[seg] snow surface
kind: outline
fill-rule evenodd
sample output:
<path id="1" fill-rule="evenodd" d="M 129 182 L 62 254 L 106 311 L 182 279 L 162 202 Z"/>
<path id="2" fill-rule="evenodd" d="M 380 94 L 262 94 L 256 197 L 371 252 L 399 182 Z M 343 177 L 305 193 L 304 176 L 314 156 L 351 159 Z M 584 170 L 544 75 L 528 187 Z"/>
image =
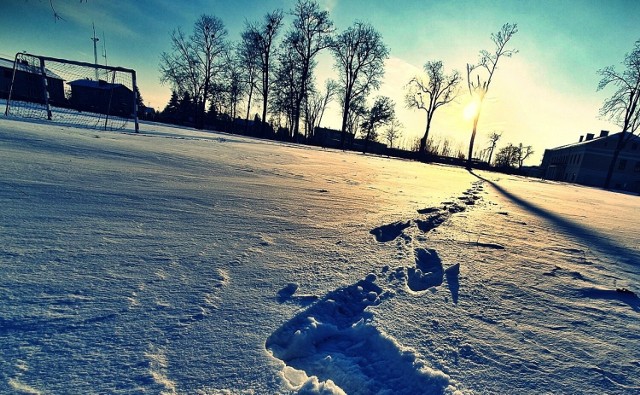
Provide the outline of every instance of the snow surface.
<path id="1" fill-rule="evenodd" d="M 576 394 L 637 394 L 640 390 L 640 274 L 639 197 L 565 184 L 308 147 L 143 123 L 140 134 L 106 132 L 0 118 L 0 393 L 331 394 Z"/>

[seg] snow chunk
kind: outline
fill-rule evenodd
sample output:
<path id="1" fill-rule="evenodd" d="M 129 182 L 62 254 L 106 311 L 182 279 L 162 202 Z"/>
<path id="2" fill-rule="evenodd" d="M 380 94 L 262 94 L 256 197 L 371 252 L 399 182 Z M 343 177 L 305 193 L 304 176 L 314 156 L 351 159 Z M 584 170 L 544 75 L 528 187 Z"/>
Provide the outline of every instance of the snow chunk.
<path id="1" fill-rule="evenodd" d="M 346 395 L 346 393 L 341 389 L 331 380 L 320 382 L 316 376 L 308 377 L 304 371 L 296 369 L 287 365 L 283 370 L 283 374 L 290 386 L 297 390 L 297 395 Z"/>

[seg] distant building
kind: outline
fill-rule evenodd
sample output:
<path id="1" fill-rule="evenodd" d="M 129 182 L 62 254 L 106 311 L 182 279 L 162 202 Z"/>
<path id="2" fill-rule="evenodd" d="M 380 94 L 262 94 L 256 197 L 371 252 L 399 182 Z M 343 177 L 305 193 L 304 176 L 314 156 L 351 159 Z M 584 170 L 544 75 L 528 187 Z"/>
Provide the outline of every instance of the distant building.
<path id="1" fill-rule="evenodd" d="M 316 127 L 314 131 L 314 135 L 311 141 L 314 144 L 329 148 L 343 148 L 342 143 L 342 132 L 338 130 L 328 128 Z M 352 134 L 348 133 L 345 136 L 345 140 L 344 147 L 356 151 L 365 151 L 369 153 L 380 154 L 387 154 L 387 145 L 376 141 L 371 141 L 367 142 L 363 139 L 355 138 Z"/>
<path id="2" fill-rule="evenodd" d="M 35 102 L 40 103 L 44 103 L 45 99 L 43 81 L 40 68 L 19 62 L 16 68 L 15 80 L 13 77 L 14 61 L 2 58 L 0 58 L 0 98 L 8 99 L 13 79 L 14 82 L 12 96 L 12 100 Z M 49 93 L 49 98 L 51 105 L 58 105 L 63 106 L 65 102 L 64 86 L 64 82 L 62 78 L 49 70 L 45 69 L 46 76 Z"/>
<path id="3" fill-rule="evenodd" d="M 341 147 L 342 139 L 342 132 L 338 130 L 328 128 L 320 127 L 316 127 L 314 130 L 314 134 L 312 140 L 313 143 L 324 147 L 339 148 Z M 353 135 L 347 133 L 345 137 L 345 146 L 350 146 L 353 142 Z"/>
<path id="4" fill-rule="evenodd" d="M 128 117 L 133 113 L 134 96 L 132 90 L 121 84 L 116 83 L 112 84 L 102 80 L 97 81 L 86 79 L 82 79 L 69 82 L 68 84 L 71 88 L 70 104 L 72 108 L 82 111 L 86 111 Z"/>
<path id="5" fill-rule="evenodd" d="M 623 133 L 609 135 L 609 131 L 602 131 L 598 137 L 591 133 L 586 134 L 586 137 L 580 136 L 579 142 L 559 147 L 545 150 L 544 156 L 540 167 L 541 177 L 546 179 L 571 182 L 588 186 L 603 187 L 619 139 L 623 137 Z M 615 189 L 640 193 L 640 137 L 633 135 L 620 153 L 615 165 L 610 186 Z"/>

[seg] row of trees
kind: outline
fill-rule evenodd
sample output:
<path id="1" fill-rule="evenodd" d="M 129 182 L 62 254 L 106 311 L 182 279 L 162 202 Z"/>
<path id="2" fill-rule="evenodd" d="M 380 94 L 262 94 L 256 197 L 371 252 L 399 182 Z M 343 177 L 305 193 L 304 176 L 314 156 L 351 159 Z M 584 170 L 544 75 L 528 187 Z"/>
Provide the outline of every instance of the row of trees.
<path id="1" fill-rule="evenodd" d="M 246 99 L 246 119 L 250 118 L 251 107 L 256 95 L 261 99 L 262 120 L 289 131 L 289 138 L 296 139 L 300 136 L 311 137 L 319 124 L 330 101 L 338 99 L 341 110 L 341 146 L 344 147 L 348 135 L 354 136 L 359 132 L 367 144 L 379 138 L 379 128 L 385 124 L 387 128 L 384 138 L 392 145 L 400 130 L 394 111 L 395 104 L 387 97 L 376 97 L 371 106 L 367 105 L 370 94 L 379 88 L 384 74 L 384 62 L 390 54 L 379 32 L 368 23 L 357 21 L 341 33 L 337 33 L 327 11 L 322 10 L 315 0 L 299 0 L 289 14 L 293 17 L 290 27 L 284 32 L 284 12 L 277 10 L 267 13 L 261 21 L 247 22 L 239 42 L 232 43 L 227 40 L 227 32 L 222 21 L 215 16 L 203 15 L 195 22 L 192 34 L 188 36 L 178 27 L 171 35 L 172 51 L 161 54 L 160 70 L 162 82 L 170 84 L 178 97 L 187 97 L 193 102 L 195 126 L 203 129 L 207 114 L 224 112 L 235 119 L 241 100 Z M 447 75 L 440 60 L 426 62 L 424 76 L 417 76 L 408 82 L 405 103 L 408 107 L 424 110 L 427 116 L 426 128 L 417 150 L 421 153 L 427 153 L 427 143 L 432 122 L 437 109 L 452 102 L 458 95 L 462 77 L 456 70 Z M 499 58 L 511 56 L 518 51 L 506 48 L 507 43 L 517 31 L 516 24 L 505 24 L 499 32 L 491 36 L 497 48 L 492 52 L 481 50 L 478 64 L 467 64 L 467 83 L 469 92 L 478 104 L 468 155 L 470 161 L 482 103 L 492 81 Z M 314 75 L 318 55 L 326 50 L 332 53 L 338 77 L 336 81 L 331 80 L 320 90 L 316 85 Z M 210 103 L 208 111 L 205 103 Z"/>
<path id="2" fill-rule="evenodd" d="M 342 110 L 342 145 L 347 134 L 353 135 L 360 130 L 365 130 L 366 140 L 371 139 L 379 125 L 388 123 L 393 117 L 393 103 L 387 98 L 376 99 L 371 107 L 366 107 L 367 99 L 371 92 L 379 87 L 384 73 L 384 62 L 389 52 L 380 35 L 371 25 L 363 22 L 356 22 L 342 33 L 337 34 L 327 11 L 322 10 L 317 2 L 312 0 L 299 0 L 290 12 L 293 20 L 288 30 L 284 33 L 283 12 L 278 10 L 265 14 L 263 21 L 247 22 L 239 42 L 232 43 L 227 40 L 227 32 L 222 21 L 215 16 L 203 15 L 196 21 L 192 34 L 188 36 L 179 28 L 171 34 L 172 50 L 161 55 L 160 67 L 161 81 L 170 84 L 178 97 L 188 96 L 194 104 L 195 127 L 203 128 L 206 115 L 206 103 L 211 103 L 209 111 L 227 112 L 233 119 L 237 116 L 239 103 L 246 97 L 246 118 L 249 118 L 255 94 L 261 98 L 262 121 L 269 119 L 274 126 L 287 128 L 292 139 L 304 134 L 308 138 L 321 121 L 328 103 L 338 97 Z M 321 90 L 316 86 L 314 72 L 318 55 L 325 50 L 332 52 L 339 77 L 337 81 L 329 81 Z M 283 38 L 278 42 L 277 37 L 283 34 Z"/>
<path id="3" fill-rule="evenodd" d="M 310 137 L 320 123 L 329 102 L 338 99 L 341 110 L 342 147 L 348 135 L 360 133 L 366 142 L 377 140 L 381 124 L 387 126 L 384 137 L 392 146 L 400 130 L 394 115 L 394 104 L 389 98 L 379 97 L 368 107 L 368 99 L 372 92 L 379 88 L 384 74 L 384 61 L 389 57 L 389 51 L 377 30 L 368 23 L 356 22 L 341 33 L 337 33 L 329 16 L 314 0 L 299 0 L 289 14 L 294 18 L 285 32 L 283 11 L 277 10 L 267 13 L 261 21 L 247 22 L 239 42 L 229 43 L 223 22 L 215 16 L 202 15 L 195 23 L 192 34 L 188 36 L 179 28 L 171 34 L 172 51 L 161 54 L 160 68 L 162 81 L 170 84 L 178 96 L 192 102 L 195 125 L 202 128 L 207 117 L 222 113 L 234 118 L 240 114 L 239 103 L 246 102 L 245 118 L 249 119 L 251 108 L 256 96 L 260 98 L 262 114 L 260 119 L 287 130 L 290 138 Z M 628 137 L 621 138 L 616 151 L 616 157 L 639 127 L 640 44 L 636 43 L 634 50 L 624 58 L 624 71 L 618 72 L 611 66 L 598 71 L 602 77 L 598 90 L 614 85 L 618 90 L 602 105 L 601 114 L 619 125 Z M 411 78 L 406 87 L 405 106 L 426 112 L 426 125 L 417 150 L 421 153 L 428 153 L 427 141 L 436 111 L 459 97 L 464 76 L 457 71 L 446 72 L 441 60 L 428 60 L 424 66 L 424 75 Z M 467 159 L 471 167 L 478 125 L 485 99 L 502 58 L 510 57 L 519 52 L 508 45 L 518 30 L 517 25 L 508 23 L 491 36 L 492 50 L 480 50 L 477 62 L 466 64 L 466 87 L 475 107 Z M 320 88 L 316 85 L 314 73 L 318 55 L 325 50 L 332 54 L 338 79 Z M 493 145 L 486 160 L 491 162 L 495 145 Z M 483 160 L 488 150 L 479 150 Z M 617 158 L 613 157 L 610 174 Z"/>

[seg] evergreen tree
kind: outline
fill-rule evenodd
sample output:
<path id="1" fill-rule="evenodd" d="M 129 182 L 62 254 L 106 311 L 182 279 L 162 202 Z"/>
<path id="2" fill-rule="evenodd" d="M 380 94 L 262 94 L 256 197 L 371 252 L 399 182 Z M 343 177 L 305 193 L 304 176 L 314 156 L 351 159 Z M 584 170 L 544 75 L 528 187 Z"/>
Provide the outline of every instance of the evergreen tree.
<path id="1" fill-rule="evenodd" d="M 178 107 L 178 111 L 177 113 L 179 122 L 183 124 L 186 120 L 192 122 L 195 118 L 194 119 L 196 108 L 195 104 L 193 101 L 189 92 L 185 91 L 182 97 L 179 101 Z"/>
<path id="2" fill-rule="evenodd" d="M 176 123 L 179 110 L 179 105 L 180 105 L 178 93 L 174 90 L 173 90 L 170 98 L 168 103 L 165 107 L 161 113 L 161 119 L 165 122 L 172 123 Z"/>
<path id="3" fill-rule="evenodd" d="M 136 100 L 137 106 L 139 110 L 145 107 L 143 99 L 138 87 L 139 86 L 135 86 Z"/>

